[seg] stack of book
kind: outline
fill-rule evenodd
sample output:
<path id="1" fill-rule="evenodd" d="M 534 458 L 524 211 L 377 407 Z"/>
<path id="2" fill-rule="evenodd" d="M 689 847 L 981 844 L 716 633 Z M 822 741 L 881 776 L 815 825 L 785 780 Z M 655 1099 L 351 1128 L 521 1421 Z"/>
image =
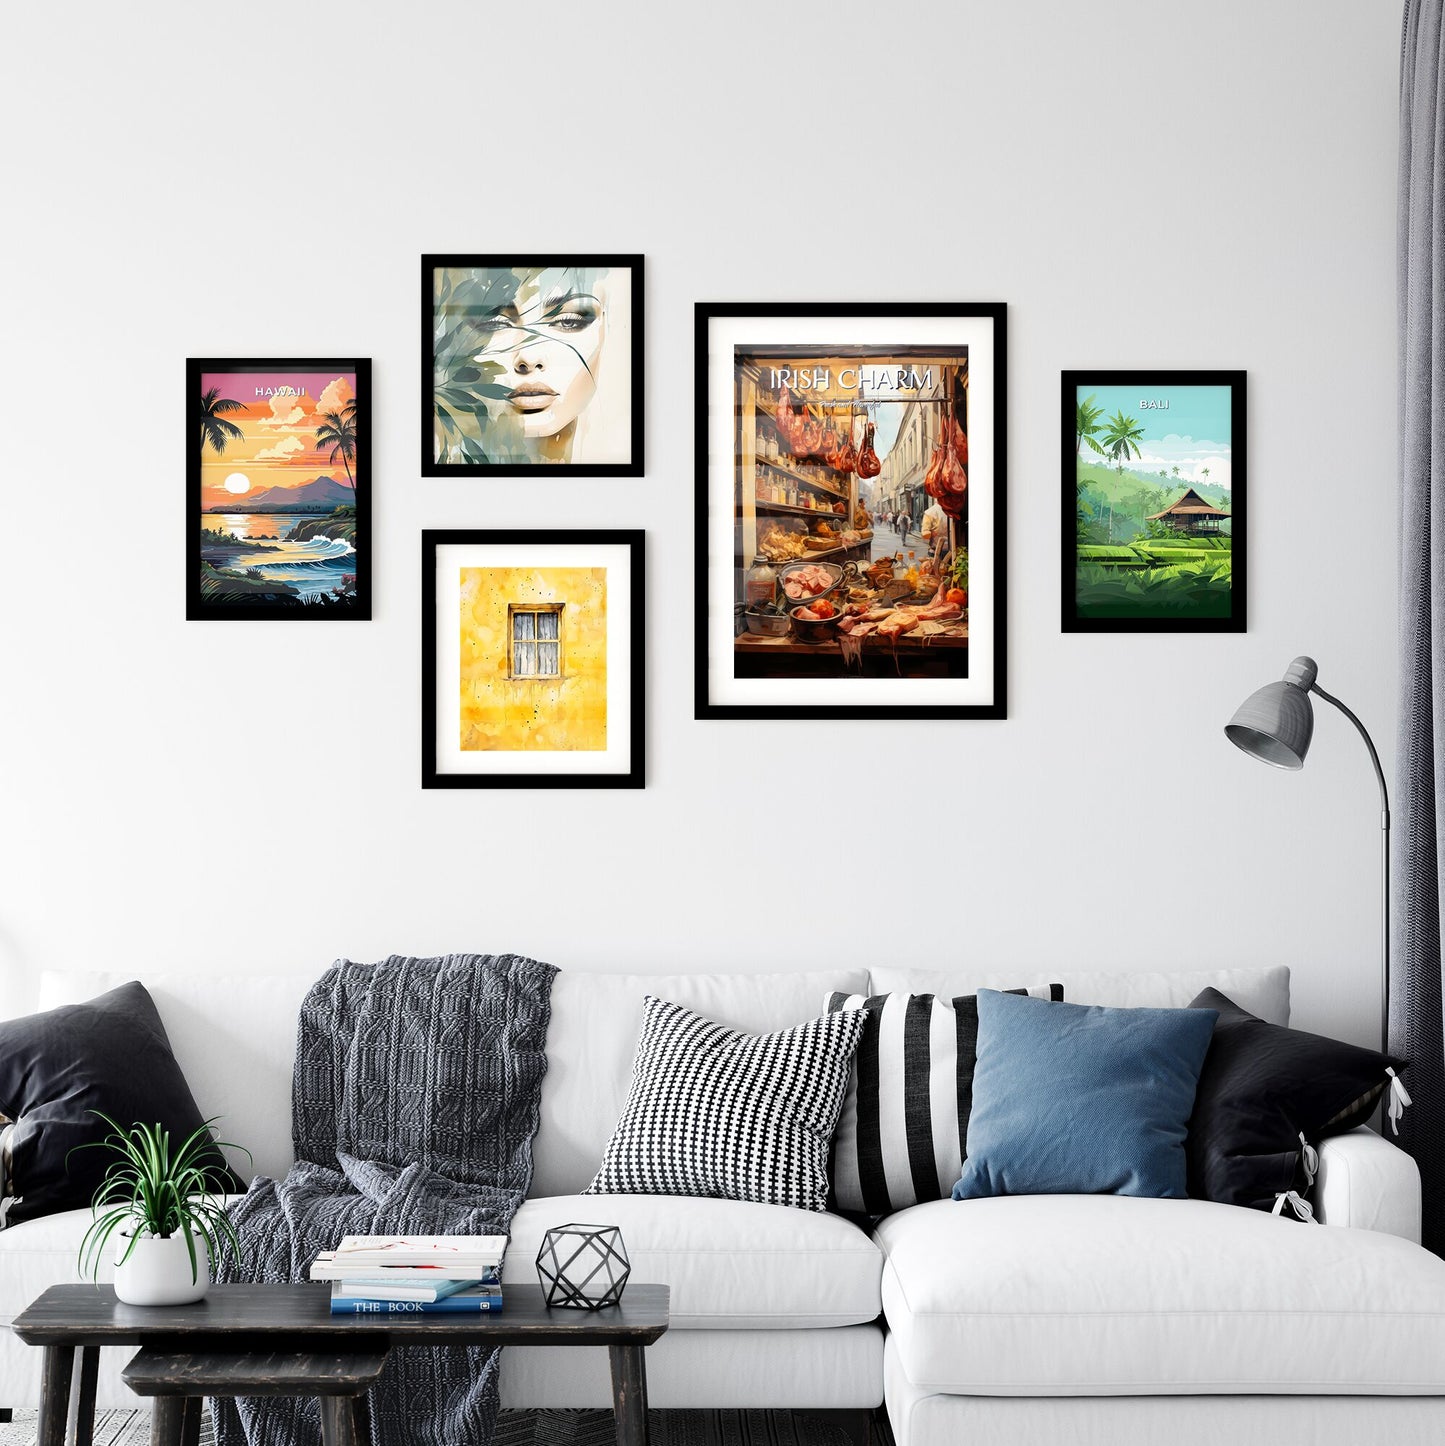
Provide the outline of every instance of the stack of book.
<path id="1" fill-rule="evenodd" d="M 310 1280 L 331 1282 L 331 1310 L 332 1314 L 437 1313 L 496 1312 L 504 1308 L 500 1278 L 506 1238 L 501 1236 L 347 1236 L 335 1250 L 319 1252 L 309 1268 Z"/>

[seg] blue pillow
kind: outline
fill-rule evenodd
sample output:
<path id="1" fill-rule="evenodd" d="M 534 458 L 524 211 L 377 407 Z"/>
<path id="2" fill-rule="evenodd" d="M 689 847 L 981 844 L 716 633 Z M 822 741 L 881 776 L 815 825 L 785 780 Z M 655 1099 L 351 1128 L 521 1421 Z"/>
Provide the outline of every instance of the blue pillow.
<path id="1" fill-rule="evenodd" d="M 1186 1199 L 1187 1163 L 1184 1143 L 1200 1074 L 1217 1017 L 1217 1010 L 1118 1008 L 1076 1005 L 984 990 L 979 992 L 977 1058 L 963 1172 L 952 1193 L 955 1200 L 1014 1194 L 1085 1193 Z"/>

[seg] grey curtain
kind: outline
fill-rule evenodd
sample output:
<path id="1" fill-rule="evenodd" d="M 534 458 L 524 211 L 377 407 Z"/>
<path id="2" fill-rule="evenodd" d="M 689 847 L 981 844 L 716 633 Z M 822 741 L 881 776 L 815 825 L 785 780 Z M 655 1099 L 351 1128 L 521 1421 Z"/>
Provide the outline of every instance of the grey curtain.
<path id="1" fill-rule="evenodd" d="M 1401 64 L 1398 253 L 1400 557 L 1400 700 L 1397 756 L 1390 1046 L 1412 1061 L 1406 1077 L 1414 1102 L 1401 1125 L 1401 1142 L 1419 1162 L 1424 1194 L 1424 1244 L 1445 1255 L 1445 1043 L 1442 1039 L 1441 918 L 1445 882 L 1436 824 L 1445 813 L 1445 543 L 1445 137 L 1445 68 L 1441 53 L 1443 0 L 1406 0 Z"/>

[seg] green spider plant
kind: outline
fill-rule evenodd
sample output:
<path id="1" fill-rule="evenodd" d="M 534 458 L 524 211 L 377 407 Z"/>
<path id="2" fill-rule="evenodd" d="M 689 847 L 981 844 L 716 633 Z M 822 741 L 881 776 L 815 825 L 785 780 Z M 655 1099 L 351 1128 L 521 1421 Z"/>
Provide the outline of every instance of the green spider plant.
<path id="1" fill-rule="evenodd" d="M 240 1260 L 241 1244 L 222 1204 L 214 1197 L 225 1194 L 227 1183 L 216 1168 L 217 1149 L 239 1149 L 250 1158 L 244 1148 L 215 1139 L 212 1129 L 216 1119 L 207 1120 L 172 1152 L 170 1132 L 157 1125 L 136 1124 L 127 1130 L 101 1111 L 95 1112 L 113 1131 L 104 1140 L 76 1148 L 104 1148 L 115 1156 L 91 1203 L 94 1217 L 80 1245 L 79 1262 L 81 1273 L 95 1280 L 107 1245 L 118 1230 L 130 1237 L 118 1265 L 128 1260 L 140 1238 L 185 1235 L 194 1283 L 200 1276 L 195 1240 L 202 1239 L 214 1261 L 228 1245 Z"/>

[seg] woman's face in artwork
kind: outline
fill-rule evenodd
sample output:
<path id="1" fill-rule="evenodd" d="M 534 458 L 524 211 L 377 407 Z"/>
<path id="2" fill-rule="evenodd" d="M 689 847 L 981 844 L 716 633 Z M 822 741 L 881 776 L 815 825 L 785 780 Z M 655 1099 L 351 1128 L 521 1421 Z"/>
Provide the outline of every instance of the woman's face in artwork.
<path id="1" fill-rule="evenodd" d="M 551 268 L 527 274 L 513 300 L 477 323 L 486 338 L 477 359 L 505 368 L 490 379 L 508 391 L 503 404 L 520 421 L 526 438 L 552 437 L 575 421 L 595 395 L 598 366 L 606 337 L 606 278 L 569 268 Z"/>

